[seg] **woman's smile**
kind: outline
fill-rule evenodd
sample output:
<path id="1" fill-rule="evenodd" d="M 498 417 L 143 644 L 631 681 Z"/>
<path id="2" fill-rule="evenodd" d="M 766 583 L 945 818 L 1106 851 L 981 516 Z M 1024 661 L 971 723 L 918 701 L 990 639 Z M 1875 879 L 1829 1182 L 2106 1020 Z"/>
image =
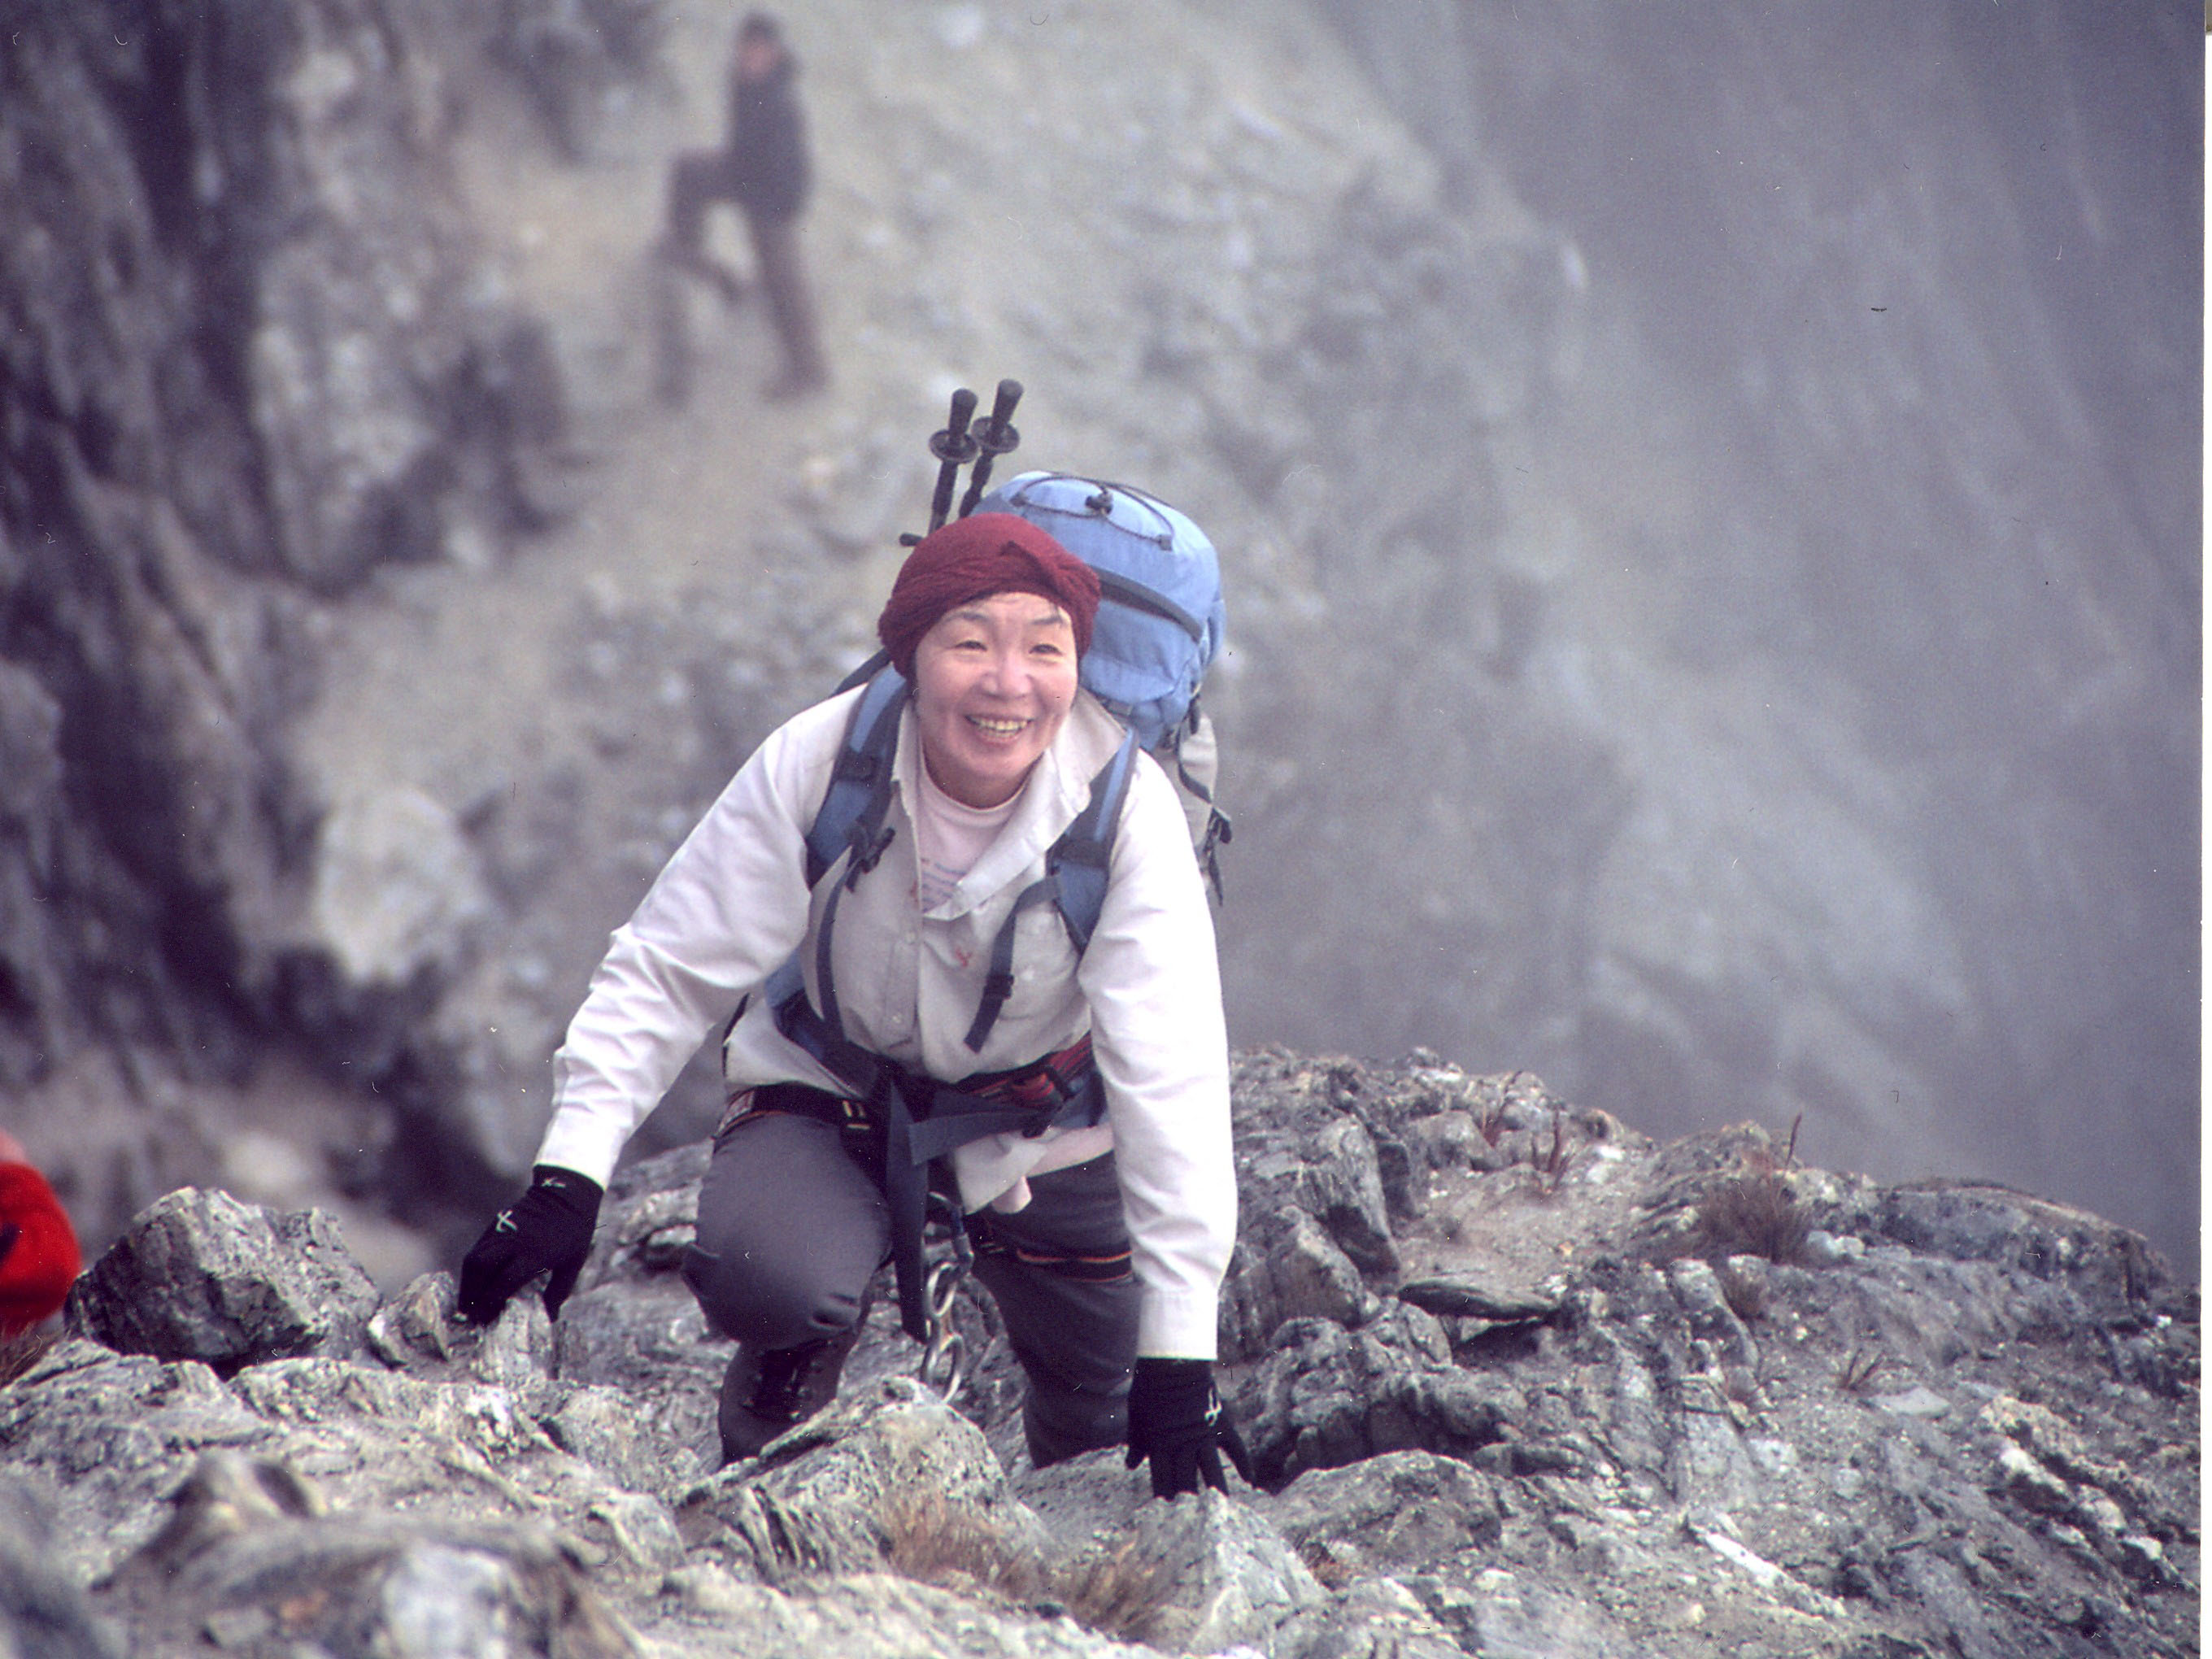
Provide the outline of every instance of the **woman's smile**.
<path id="1" fill-rule="evenodd" d="M 915 655 L 915 706 L 925 763 L 933 781 L 955 800 L 974 807 L 995 806 L 1017 793 L 1057 733 L 1077 689 L 1077 659 L 1072 623 L 1056 603 L 1036 594 L 1015 591 L 990 595 L 949 611 L 922 638 Z"/>

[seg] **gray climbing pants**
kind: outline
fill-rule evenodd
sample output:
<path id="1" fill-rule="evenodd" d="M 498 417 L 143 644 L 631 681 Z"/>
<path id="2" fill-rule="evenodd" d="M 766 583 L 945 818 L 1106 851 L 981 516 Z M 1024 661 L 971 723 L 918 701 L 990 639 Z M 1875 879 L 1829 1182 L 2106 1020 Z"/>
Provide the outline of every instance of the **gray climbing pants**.
<path id="1" fill-rule="evenodd" d="M 724 1337 L 771 1351 L 848 1330 L 860 1316 L 869 1282 L 890 1257 L 890 1215 L 876 1182 L 849 1151 L 849 1137 L 830 1123 L 810 1115 L 770 1110 L 743 1115 L 720 1130 L 701 1191 L 696 1240 L 682 1268 L 710 1328 Z M 976 1276 L 994 1297 L 1025 1379 L 1024 1425 L 1031 1460 L 1040 1467 L 1124 1439 L 1126 1399 L 1135 1353 L 1139 1288 L 1127 1263 L 1129 1247 L 1113 1155 L 1031 1178 L 1032 1201 L 1019 1212 L 970 1217 Z"/>

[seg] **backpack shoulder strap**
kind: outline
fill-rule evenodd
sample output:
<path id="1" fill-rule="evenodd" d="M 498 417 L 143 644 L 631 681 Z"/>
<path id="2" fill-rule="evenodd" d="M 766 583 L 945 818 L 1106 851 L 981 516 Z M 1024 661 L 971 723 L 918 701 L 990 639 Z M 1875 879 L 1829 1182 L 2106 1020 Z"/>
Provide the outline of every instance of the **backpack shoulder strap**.
<path id="1" fill-rule="evenodd" d="M 1126 730 L 1114 754 L 1093 778 L 1088 803 L 1046 853 L 1047 873 L 1019 894 L 994 939 L 981 1000 L 964 1041 L 971 1052 L 981 1052 L 1014 987 L 1012 967 L 1015 930 L 1022 913 L 1047 899 L 1056 905 L 1079 959 L 1087 948 L 1101 915 L 1109 883 L 1112 848 L 1135 763 L 1137 746 L 1134 732 Z"/>
<path id="2" fill-rule="evenodd" d="M 879 648 L 852 670 L 839 682 L 832 695 L 838 695 L 850 690 L 872 679 L 890 663 L 890 654 L 887 649 Z"/>
<path id="3" fill-rule="evenodd" d="M 1137 742 L 1133 732 L 1126 730 L 1116 750 L 1092 781 L 1089 802 L 1047 854 L 1048 872 L 1056 884 L 1056 902 L 1079 957 L 1086 950 L 1103 909 L 1109 879 L 1111 852 L 1135 764 Z"/>
<path id="4" fill-rule="evenodd" d="M 850 849 L 854 856 L 848 881 L 871 868 L 883 849 L 878 843 L 892 793 L 892 771 L 899 722 L 909 689 L 905 679 L 887 665 L 866 682 L 866 689 L 855 708 L 834 765 L 830 783 L 806 836 L 806 883 L 810 889 L 817 884 L 840 855 Z"/>

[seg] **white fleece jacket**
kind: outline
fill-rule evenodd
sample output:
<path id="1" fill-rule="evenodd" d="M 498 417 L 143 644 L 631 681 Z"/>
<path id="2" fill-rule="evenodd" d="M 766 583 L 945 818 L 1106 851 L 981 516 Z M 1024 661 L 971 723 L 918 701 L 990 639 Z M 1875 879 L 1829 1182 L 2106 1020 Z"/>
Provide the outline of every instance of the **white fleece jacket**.
<path id="1" fill-rule="evenodd" d="M 1115 1147 L 1141 1297 L 1139 1353 L 1212 1358 L 1219 1286 L 1234 1240 L 1237 1202 L 1230 1130 L 1226 1043 L 1212 919 L 1180 803 L 1158 764 L 1140 754 L 1115 840 L 1108 896 L 1091 945 L 1079 963 L 1055 908 L 1033 905 L 1017 923 L 1014 991 L 980 1054 L 965 1048 L 995 937 L 1016 896 L 1044 872 L 1044 854 L 1088 800 L 1090 782 L 1120 741 L 1121 726 L 1086 694 L 1080 694 L 1003 830 L 943 904 L 921 911 L 913 825 L 919 742 L 910 711 L 902 722 L 886 854 L 840 902 L 832 933 L 832 970 L 847 1036 L 864 1047 L 944 1082 L 1024 1066 L 1090 1032 L 1108 1103 L 1105 1129 L 987 1137 L 952 1154 L 965 1205 L 1022 1203 L 1028 1176 Z M 821 1006 L 813 966 L 815 935 L 833 879 L 805 887 L 804 836 L 823 797 L 858 690 L 803 711 L 765 740 L 673 855 L 627 924 L 617 931 L 556 1060 L 555 1109 L 537 1158 L 606 1182 L 624 1144 L 708 1031 L 750 998 L 724 1049 L 732 1091 L 790 1080 L 836 1091 L 838 1081 L 780 1034 L 758 989 L 802 942 L 811 994 Z"/>

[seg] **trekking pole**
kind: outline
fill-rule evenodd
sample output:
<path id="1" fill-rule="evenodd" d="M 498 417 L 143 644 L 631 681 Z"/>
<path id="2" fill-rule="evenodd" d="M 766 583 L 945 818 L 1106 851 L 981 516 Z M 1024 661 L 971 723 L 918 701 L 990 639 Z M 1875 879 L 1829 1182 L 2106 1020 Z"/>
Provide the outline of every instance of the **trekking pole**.
<path id="1" fill-rule="evenodd" d="M 933 435 L 928 447 L 941 464 L 933 500 L 929 530 L 933 532 L 945 523 L 960 468 L 975 457 L 981 446 L 968 428 L 977 401 L 975 392 L 963 386 L 952 393 L 946 427 Z"/>
<path id="2" fill-rule="evenodd" d="M 975 436 L 981 453 L 970 477 L 970 483 L 959 507 L 958 516 L 963 518 L 972 514 L 985 491 L 996 457 L 1012 452 L 1019 445 L 1019 432 L 1012 425 L 1012 416 L 1024 390 L 1018 380 L 1003 378 L 998 384 L 993 413 L 981 423 Z"/>

